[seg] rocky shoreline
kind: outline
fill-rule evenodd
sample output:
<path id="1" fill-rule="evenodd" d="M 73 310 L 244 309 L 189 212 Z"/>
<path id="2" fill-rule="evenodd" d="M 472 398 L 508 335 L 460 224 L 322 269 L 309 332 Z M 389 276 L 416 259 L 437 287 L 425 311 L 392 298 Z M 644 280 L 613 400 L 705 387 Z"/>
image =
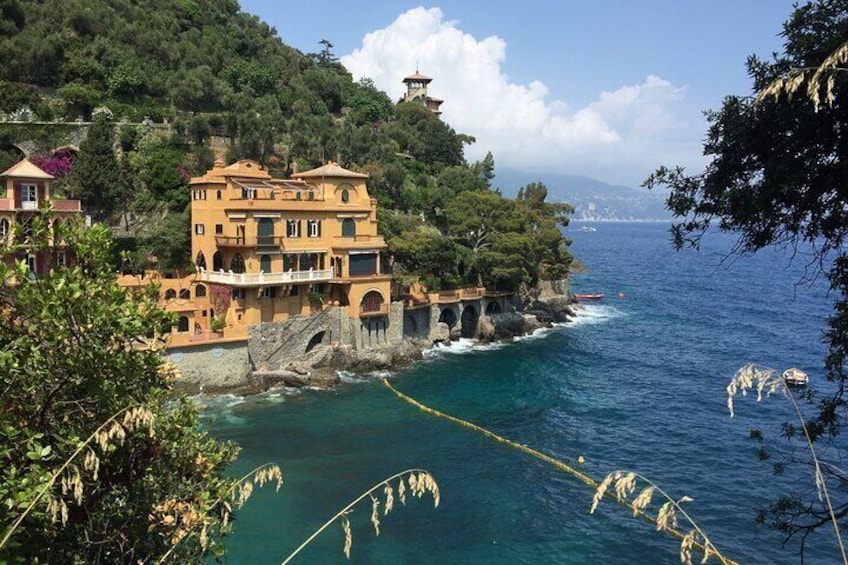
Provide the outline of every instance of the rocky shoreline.
<path id="1" fill-rule="evenodd" d="M 344 371 L 360 374 L 399 369 L 423 359 L 425 351 L 440 343 L 449 343 L 456 338 L 445 325 L 442 339 L 434 340 L 415 340 L 407 338 L 396 344 L 388 344 L 375 349 L 359 350 L 344 346 L 340 347 L 324 346 L 318 348 L 307 358 L 276 371 L 253 371 L 250 378 L 251 384 L 242 393 L 248 392 L 259 393 L 278 386 L 332 388 L 341 382 L 339 372 Z M 512 312 L 482 316 L 479 321 L 477 335 L 473 338 L 480 343 L 509 341 L 517 337 L 531 334 L 539 329 L 552 327 L 556 323 L 568 322 L 574 315 L 574 301 L 570 295 L 543 289 L 525 290 L 516 295 L 516 311 Z"/>
<path id="2" fill-rule="evenodd" d="M 361 375 L 381 371 L 400 369 L 422 359 L 425 351 L 439 344 L 451 343 L 461 337 L 460 329 L 455 325 L 452 329 L 445 322 L 438 322 L 428 338 L 405 337 L 363 349 L 337 343 L 321 343 L 305 353 L 276 366 L 258 361 L 268 349 L 278 348 L 280 328 L 259 329 L 250 345 L 244 347 L 244 361 L 246 365 L 242 375 L 232 375 L 216 366 L 208 366 L 199 377 L 187 377 L 177 380 L 176 387 L 188 393 L 251 395 L 261 393 L 279 386 L 296 387 L 333 388 L 341 382 L 339 372 L 349 372 Z M 537 287 L 521 289 L 509 298 L 507 312 L 479 316 L 473 336 L 466 336 L 480 343 L 508 341 L 560 323 L 568 322 L 574 315 L 575 303 L 568 290 L 568 281 L 542 281 Z"/>

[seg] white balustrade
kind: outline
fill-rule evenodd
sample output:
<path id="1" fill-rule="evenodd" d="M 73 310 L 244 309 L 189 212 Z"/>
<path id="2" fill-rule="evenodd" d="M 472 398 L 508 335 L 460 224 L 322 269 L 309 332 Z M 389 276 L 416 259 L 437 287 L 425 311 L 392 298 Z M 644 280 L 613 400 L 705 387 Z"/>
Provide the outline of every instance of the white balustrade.
<path id="1" fill-rule="evenodd" d="M 233 286 L 252 286 L 275 285 L 302 282 L 321 282 L 331 280 L 333 273 L 332 269 L 297 271 L 290 270 L 285 272 L 269 273 L 235 273 L 231 271 L 207 271 L 201 268 L 198 271 L 198 279 L 205 282 L 223 284 Z"/>

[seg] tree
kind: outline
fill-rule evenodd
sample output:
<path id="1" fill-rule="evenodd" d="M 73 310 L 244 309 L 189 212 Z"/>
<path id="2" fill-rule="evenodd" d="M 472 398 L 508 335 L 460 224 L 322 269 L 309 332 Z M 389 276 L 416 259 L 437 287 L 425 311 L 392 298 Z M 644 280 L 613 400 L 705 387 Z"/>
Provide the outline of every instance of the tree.
<path id="1" fill-rule="evenodd" d="M 845 445 L 837 443 L 848 414 L 845 395 L 848 346 L 848 257 L 844 245 L 848 229 L 848 166 L 844 130 L 848 126 L 846 76 L 829 63 L 848 40 L 848 0 L 831 0 L 798 6 L 783 27 L 784 51 L 769 62 L 751 56 L 746 64 L 757 96 L 727 96 L 720 110 L 707 113 L 711 125 L 703 152 L 712 158 L 703 174 L 689 175 L 681 168 L 660 168 L 644 184 L 669 187 L 668 207 L 680 221 L 673 228 L 674 245 L 696 247 L 710 225 L 739 234 L 738 251 L 751 252 L 773 245 L 814 251 L 810 266 L 827 276 L 836 299 L 826 335 L 829 351 L 824 363 L 830 385 L 822 397 L 809 393 L 814 414 L 805 424 L 811 440 L 827 443 L 835 460 L 845 455 Z M 798 491 L 788 492 L 762 510 L 759 518 L 791 537 L 797 535 L 802 538 L 831 520 L 820 499 L 806 497 L 799 484 Z M 837 468 L 826 464 L 821 467 L 831 489 L 835 512 L 842 528 L 848 527 L 848 496 L 846 476 Z M 797 427 L 788 422 L 783 429 L 790 440 L 804 434 L 792 434 Z M 787 462 L 775 463 L 775 471 L 780 471 Z M 820 65 L 824 74 L 814 81 Z"/>
<path id="2" fill-rule="evenodd" d="M 80 145 L 80 149 L 74 162 L 70 183 L 73 193 L 82 200 L 87 212 L 98 219 L 106 219 L 114 212 L 116 203 L 119 199 L 121 185 L 119 167 L 114 150 L 115 137 L 113 126 L 104 115 L 99 115 L 93 123 L 86 138 Z"/>
<path id="3" fill-rule="evenodd" d="M 0 522 L 5 525 L 0 540 L 0 562 L 99 563 L 155 562 L 169 552 L 174 562 L 198 562 L 205 553 L 220 549 L 214 541 L 225 529 L 231 495 L 238 482 L 223 475 L 238 451 L 234 445 L 217 441 L 200 429 L 197 409 L 183 397 L 175 398 L 170 386 L 175 372 L 164 364 L 154 340 L 145 344 L 140 338 L 163 325 L 170 328 L 171 318 L 156 306 L 156 289 L 133 295 L 118 286 L 109 262 L 110 234 L 99 223 L 88 229 L 80 223 L 57 223 L 57 237 L 64 239 L 73 264 L 33 277 L 27 276 L 25 266 L 10 261 L 17 251 L 16 244 L 0 247 L 0 386 L 2 405 L 0 416 Z M 50 220 L 46 213 L 33 219 L 33 252 L 49 253 Z"/>

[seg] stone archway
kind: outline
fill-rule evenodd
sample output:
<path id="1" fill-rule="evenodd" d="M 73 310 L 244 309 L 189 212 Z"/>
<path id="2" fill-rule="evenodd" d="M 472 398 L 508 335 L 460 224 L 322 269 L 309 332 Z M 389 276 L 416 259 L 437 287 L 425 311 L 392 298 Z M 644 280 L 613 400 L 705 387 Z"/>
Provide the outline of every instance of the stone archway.
<path id="1" fill-rule="evenodd" d="M 314 349 L 314 348 L 323 343 L 327 333 L 326 331 L 320 331 L 313 336 L 309 341 L 304 352 L 308 353 Z"/>
<path id="2" fill-rule="evenodd" d="M 476 308 L 473 305 L 469 304 L 464 307 L 461 316 L 461 336 L 464 338 L 472 338 L 476 336 L 477 332 L 479 316 Z"/>
<path id="3" fill-rule="evenodd" d="M 438 321 L 445 323 L 451 330 L 455 326 L 458 320 L 456 313 L 453 308 L 449 307 L 444 307 L 441 312 Z"/>
<path id="4" fill-rule="evenodd" d="M 502 312 L 500 305 L 496 300 L 490 300 L 485 308 L 485 312 L 486 316 L 503 313 Z"/>

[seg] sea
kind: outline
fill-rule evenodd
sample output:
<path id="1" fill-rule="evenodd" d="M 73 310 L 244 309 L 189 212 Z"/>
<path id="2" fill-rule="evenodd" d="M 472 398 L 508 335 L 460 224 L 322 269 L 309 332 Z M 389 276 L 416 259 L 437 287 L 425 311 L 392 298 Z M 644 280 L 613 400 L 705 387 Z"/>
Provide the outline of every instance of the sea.
<path id="1" fill-rule="evenodd" d="M 349 563 L 398 564 L 679 564 L 679 542 L 609 500 L 590 515 L 593 490 L 553 466 L 466 428 L 430 415 L 396 398 L 380 381 L 385 377 L 399 390 L 425 404 L 561 460 L 598 480 L 614 470 L 631 470 L 647 477 L 674 498 L 691 497 L 683 506 L 724 555 L 741 563 L 800 563 L 800 544 L 757 522 L 757 510 L 789 491 L 814 496 L 812 471 L 801 465 L 775 476 L 773 466 L 791 448 L 790 456 L 804 457 L 803 448 L 780 437 L 781 423 L 794 420 L 790 401 L 778 395 L 758 403 L 753 395 L 736 399 L 736 417 L 730 418 L 725 388 L 736 371 L 749 361 L 781 371 L 795 365 L 810 374 L 812 391 L 826 392 L 823 333 L 834 299 L 802 250 L 767 249 L 750 256 L 733 255 L 735 235 L 708 233 L 699 251 L 672 249 L 668 223 L 600 223 L 567 227 L 574 254 L 589 270 L 573 277 L 573 292 L 606 294 L 602 301 L 585 305 L 571 322 L 507 343 L 483 345 L 464 340 L 428 351 L 424 360 L 402 370 L 370 375 L 343 375 L 343 384 L 331 391 L 282 389 L 252 397 L 200 398 L 206 423 L 217 438 L 236 441 L 243 450 L 230 472 L 237 477 L 266 462 L 278 463 L 285 477 L 282 489 L 258 488 L 239 513 L 226 543 L 229 564 L 279 563 L 328 519 L 365 490 L 397 472 L 414 467 L 429 469 L 440 487 L 441 503 L 434 509 L 431 497 L 413 498 L 381 518 L 379 537 L 370 524 L 370 500 L 348 513 L 353 538 Z M 335 523 L 297 556 L 295 563 L 345 563 L 343 528 Z M 840 562 L 833 529 L 825 525 L 805 540 L 804 564 Z M 748 438 L 752 429 L 762 430 L 772 459 L 759 461 L 757 441 Z"/>

